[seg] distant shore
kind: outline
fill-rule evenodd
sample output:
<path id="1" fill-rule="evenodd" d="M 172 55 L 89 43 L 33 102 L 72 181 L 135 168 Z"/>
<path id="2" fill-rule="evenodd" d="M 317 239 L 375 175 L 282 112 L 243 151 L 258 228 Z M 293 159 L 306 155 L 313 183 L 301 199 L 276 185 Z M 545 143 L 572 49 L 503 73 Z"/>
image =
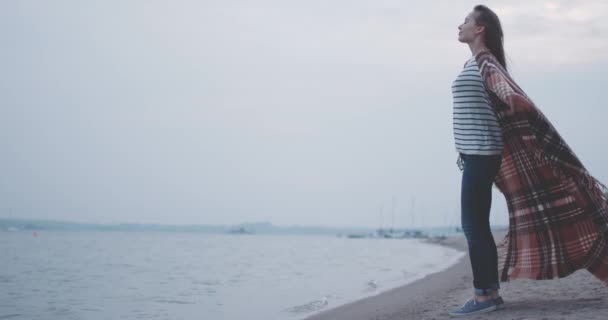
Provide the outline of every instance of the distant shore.
<path id="1" fill-rule="evenodd" d="M 266 221 L 258 222 L 248 222 L 226 225 L 190 224 L 157 224 L 135 223 L 87 223 L 55 220 L 6 218 L 0 217 L 0 232 L 5 231 L 108 231 L 135 232 L 147 231 L 162 232 L 179 232 L 202 233 L 229 234 L 287 234 L 310 235 L 345 236 L 352 234 L 365 236 L 376 233 L 379 229 L 371 227 L 352 227 L 301 225 L 279 226 Z M 458 232 L 456 226 L 440 226 L 403 229 L 395 229 L 403 232 L 408 231 L 416 232 L 433 237 L 433 236 L 454 234 Z"/>
<path id="2" fill-rule="evenodd" d="M 444 271 L 430 275 L 413 283 L 369 297 L 327 310 L 307 318 L 304 320 L 379 320 L 426 319 L 454 319 L 448 315 L 448 311 L 459 307 L 472 296 L 472 279 L 469 258 L 466 254 L 459 262 Z M 608 287 L 585 270 L 581 270 L 563 279 L 539 281 L 529 280 L 517 280 L 501 284 L 501 294 L 505 301 L 506 309 L 488 314 L 468 317 L 467 319 L 496 319 L 500 320 L 523 319 L 578 319 L 603 320 L 608 318 Z M 463 236 L 455 236 L 447 239 L 439 244 L 463 251 L 467 250 L 466 241 Z M 499 242 L 504 236 L 504 232 L 495 232 L 495 237 Z"/>

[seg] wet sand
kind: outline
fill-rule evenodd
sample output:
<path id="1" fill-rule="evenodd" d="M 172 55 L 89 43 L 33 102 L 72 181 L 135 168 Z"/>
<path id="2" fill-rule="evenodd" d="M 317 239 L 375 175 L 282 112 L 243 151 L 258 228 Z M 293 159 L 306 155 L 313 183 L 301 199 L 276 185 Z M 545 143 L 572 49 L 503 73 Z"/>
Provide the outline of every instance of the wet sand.
<path id="1" fill-rule="evenodd" d="M 322 312 L 316 315 L 306 318 L 306 320 L 386 320 L 409 319 L 457 319 L 448 315 L 448 311 L 456 309 L 472 296 L 472 277 L 468 255 L 465 255 L 458 263 L 444 271 L 430 275 L 413 283 Z M 500 320 L 549 319 L 577 319 L 604 320 L 608 319 L 608 287 L 584 269 L 562 279 L 537 281 L 529 280 L 517 280 L 501 283 L 501 295 L 505 301 L 506 309 L 485 314 L 467 317 L 464 319 L 496 319 Z M 464 237 L 455 237 L 442 241 L 444 245 L 466 252 L 466 243 Z M 503 232 L 495 234 L 497 241 L 505 236 Z"/>

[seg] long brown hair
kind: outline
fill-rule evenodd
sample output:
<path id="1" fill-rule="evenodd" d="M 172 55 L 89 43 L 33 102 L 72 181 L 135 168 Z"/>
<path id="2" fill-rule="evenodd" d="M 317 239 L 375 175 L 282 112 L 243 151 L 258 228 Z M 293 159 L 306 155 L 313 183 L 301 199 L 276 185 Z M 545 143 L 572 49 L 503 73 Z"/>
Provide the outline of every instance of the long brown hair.
<path id="1" fill-rule="evenodd" d="M 504 50 L 504 37 L 500 21 L 497 15 L 489 8 L 483 5 L 478 5 L 474 7 L 476 24 L 485 27 L 485 37 L 484 42 L 486 46 L 497 59 L 502 66 L 506 69 L 507 67 Z"/>

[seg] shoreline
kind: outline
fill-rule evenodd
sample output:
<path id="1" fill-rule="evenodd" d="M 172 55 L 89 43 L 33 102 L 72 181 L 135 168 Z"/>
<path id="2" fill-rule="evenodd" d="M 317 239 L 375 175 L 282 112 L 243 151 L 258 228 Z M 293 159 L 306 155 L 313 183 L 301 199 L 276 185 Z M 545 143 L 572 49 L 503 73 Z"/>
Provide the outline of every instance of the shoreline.
<path id="1" fill-rule="evenodd" d="M 460 279 L 454 276 L 458 274 L 463 274 L 469 269 L 468 254 L 464 254 L 456 263 L 444 270 L 431 274 L 407 284 L 380 293 L 376 295 L 367 297 L 328 309 L 307 317 L 301 320 L 345 320 L 372 319 L 376 320 L 393 319 L 422 319 L 416 316 L 429 310 L 425 302 L 430 297 L 437 297 L 446 286 L 456 286 Z M 425 242 L 430 244 L 447 247 L 463 252 L 467 249 L 464 235 L 450 237 L 440 242 Z"/>
<path id="2" fill-rule="evenodd" d="M 305 320 L 386 320 L 419 319 L 456 319 L 448 315 L 448 312 L 459 307 L 468 299 L 472 297 L 472 277 L 469 256 L 465 254 L 457 263 L 442 271 L 428 275 L 411 283 L 368 297 L 329 309 L 302 319 Z M 470 316 L 466 319 L 485 319 L 489 318 L 501 320 L 524 319 L 586 319 L 595 320 L 606 319 L 608 312 L 608 287 L 585 270 L 580 270 L 565 278 L 552 280 L 517 280 L 501 283 L 501 295 L 505 301 L 506 309 L 485 314 Z M 466 253 L 467 246 L 464 236 L 455 236 L 435 244 L 449 247 Z M 504 238 L 505 232 L 493 232 L 497 242 Z"/>

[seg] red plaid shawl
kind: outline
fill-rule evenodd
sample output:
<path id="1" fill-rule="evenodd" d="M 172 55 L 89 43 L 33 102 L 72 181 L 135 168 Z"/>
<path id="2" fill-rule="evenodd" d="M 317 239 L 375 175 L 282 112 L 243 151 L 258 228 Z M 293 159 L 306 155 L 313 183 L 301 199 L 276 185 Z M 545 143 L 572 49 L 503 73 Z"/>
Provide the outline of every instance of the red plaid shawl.
<path id="1" fill-rule="evenodd" d="M 480 52 L 475 57 L 502 130 L 504 145 L 502 165 L 495 180 L 496 185 L 506 198 L 509 212 L 509 232 L 499 246 L 499 272 L 501 281 L 522 278 L 541 280 L 564 277 L 579 269 L 585 268 L 608 285 L 608 201 L 601 189 L 606 188 L 590 174 L 547 119 L 514 81 L 490 52 Z"/>

